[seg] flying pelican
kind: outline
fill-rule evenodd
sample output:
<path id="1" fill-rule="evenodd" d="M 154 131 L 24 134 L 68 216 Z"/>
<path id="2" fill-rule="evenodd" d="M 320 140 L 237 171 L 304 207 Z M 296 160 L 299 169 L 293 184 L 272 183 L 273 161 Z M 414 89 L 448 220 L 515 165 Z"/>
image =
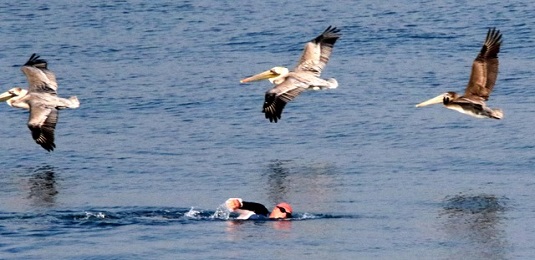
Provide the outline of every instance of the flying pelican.
<path id="1" fill-rule="evenodd" d="M 465 91 L 464 95 L 460 95 L 454 92 L 447 92 L 429 100 L 423 102 L 416 105 L 416 107 L 421 107 L 442 102 L 446 108 L 450 109 L 479 118 L 488 118 L 501 119 L 503 116 L 503 111 L 499 109 L 492 109 L 486 106 L 484 101 L 488 100 L 489 96 L 493 89 L 497 78 L 499 61 L 497 55 L 500 50 L 500 46 L 502 42 L 502 33 L 494 28 L 489 28 L 486 39 L 478 56 L 473 62 L 471 76 Z"/>
<path id="2" fill-rule="evenodd" d="M 292 100 L 305 90 L 310 89 L 314 90 L 325 89 L 333 89 L 338 86 L 338 82 L 333 78 L 326 80 L 320 78 L 321 73 L 328 62 L 334 45 L 337 40 L 340 36 L 338 28 L 329 26 L 323 33 L 306 44 L 301 57 L 296 67 L 291 71 L 284 67 L 274 67 L 269 70 L 241 80 L 240 83 L 244 83 L 267 79 L 276 86 L 266 92 L 262 111 L 270 122 L 277 122 L 281 117 L 282 112 L 287 102 Z"/>
<path id="3" fill-rule="evenodd" d="M 58 110 L 66 108 L 79 108 L 79 102 L 76 96 L 71 97 L 68 99 L 57 97 L 57 85 L 55 75 L 48 69 L 46 60 L 41 59 L 34 53 L 21 69 L 25 75 L 29 83 L 29 89 L 27 90 L 17 87 L 13 88 L 6 92 L 0 94 L 0 102 L 6 101 L 9 106 L 24 109 L 30 110 L 30 114 L 28 122 L 28 126 L 31 131 L 33 139 L 47 151 L 53 151 L 55 147 L 54 140 L 54 133 L 58 118 Z"/>

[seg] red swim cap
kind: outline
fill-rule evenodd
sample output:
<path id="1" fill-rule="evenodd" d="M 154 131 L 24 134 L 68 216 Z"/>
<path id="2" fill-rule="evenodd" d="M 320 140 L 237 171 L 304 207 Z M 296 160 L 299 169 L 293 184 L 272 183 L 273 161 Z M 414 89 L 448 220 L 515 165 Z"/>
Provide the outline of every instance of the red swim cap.
<path id="1" fill-rule="evenodd" d="M 291 213 L 293 212 L 293 210 L 291 206 L 289 206 L 291 205 L 285 202 L 282 202 L 278 204 L 277 203 L 276 207 L 280 207 L 285 209 L 286 212 Z"/>

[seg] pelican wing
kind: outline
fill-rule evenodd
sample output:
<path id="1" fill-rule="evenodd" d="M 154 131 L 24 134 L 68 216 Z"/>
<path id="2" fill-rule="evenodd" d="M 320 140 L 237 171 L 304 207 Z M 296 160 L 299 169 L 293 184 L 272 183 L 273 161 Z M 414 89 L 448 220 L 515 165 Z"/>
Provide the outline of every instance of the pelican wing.
<path id="1" fill-rule="evenodd" d="M 469 82 L 466 88 L 464 96 L 471 97 L 478 97 L 483 100 L 488 100 L 489 96 L 493 89 L 497 78 L 499 62 L 497 55 L 500 50 L 500 46 L 502 42 L 502 35 L 499 30 L 492 28 L 488 30 L 485 42 L 479 54 L 473 63 L 472 70 Z"/>
<path id="2" fill-rule="evenodd" d="M 329 26 L 322 34 L 316 37 L 316 38 L 305 44 L 305 47 L 302 55 L 294 71 L 308 71 L 313 73 L 319 77 L 322 71 L 328 62 L 333 48 L 335 43 L 340 36 L 339 32 L 340 30 L 335 27 Z"/>
<path id="3" fill-rule="evenodd" d="M 496 117 L 485 114 L 489 112 L 485 105 L 484 101 L 480 98 L 475 99 L 471 99 L 460 97 L 461 98 L 455 99 L 448 104 L 447 107 L 456 111 L 476 117 L 492 117 L 499 120 L 498 115 Z"/>
<path id="4" fill-rule="evenodd" d="M 269 122 L 277 122 L 281 117 L 282 112 L 286 104 L 292 100 L 305 90 L 307 86 L 302 86 L 302 83 L 290 77 L 288 78 L 282 83 L 267 91 L 265 95 L 265 100 L 262 112 L 265 113 L 265 117 L 271 121 Z"/>
<path id="5" fill-rule="evenodd" d="M 47 68 L 47 64 L 46 60 L 40 59 L 39 60 L 39 56 L 34 53 L 24 65 L 21 69 L 26 76 L 29 83 L 29 92 L 37 92 L 42 93 L 57 94 L 57 84 L 55 75 Z"/>
<path id="6" fill-rule="evenodd" d="M 30 106 L 30 117 L 28 122 L 28 126 L 31 131 L 33 139 L 47 151 L 53 151 L 55 147 L 54 140 L 54 133 L 58 118 L 58 110 L 54 108 L 47 107 L 42 105 Z"/>
<path id="7" fill-rule="evenodd" d="M 484 101 L 483 101 L 479 99 L 472 99 L 463 97 L 459 97 L 450 102 L 453 104 L 455 104 L 466 109 L 472 107 L 478 109 L 480 109 L 485 106 Z"/>

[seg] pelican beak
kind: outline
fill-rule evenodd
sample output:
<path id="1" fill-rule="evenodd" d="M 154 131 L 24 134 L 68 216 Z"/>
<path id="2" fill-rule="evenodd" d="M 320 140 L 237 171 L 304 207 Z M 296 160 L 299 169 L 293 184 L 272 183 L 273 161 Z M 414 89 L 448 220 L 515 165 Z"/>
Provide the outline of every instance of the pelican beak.
<path id="1" fill-rule="evenodd" d="M 416 105 L 416 107 L 421 107 L 430 105 L 435 104 L 442 103 L 444 98 L 445 93 L 440 95 L 433 98 L 423 102 Z"/>
<path id="2" fill-rule="evenodd" d="M 244 79 L 240 80 L 240 83 L 247 83 L 249 82 L 263 80 L 273 78 L 278 76 L 279 75 L 274 73 L 270 70 L 268 70 L 263 72 L 252 76 Z"/>
<path id="3" fill-rule="evenodd" d="M 14 97 L 13 96 L 9 91 L 7 92 L 3 92 L 5 93 L 0 94 L 0 102 L 3 102 L 8 100 Z"/>

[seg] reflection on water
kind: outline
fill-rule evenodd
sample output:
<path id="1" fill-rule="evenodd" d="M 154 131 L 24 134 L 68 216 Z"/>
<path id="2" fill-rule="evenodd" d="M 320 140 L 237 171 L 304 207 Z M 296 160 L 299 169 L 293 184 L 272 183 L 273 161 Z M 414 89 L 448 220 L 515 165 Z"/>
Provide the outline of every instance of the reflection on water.
<path id="1" fill-rule="evenodd" d="M 324 210 L 326 206 L 321 204 L 333 200 L 337 193 L 339 179 L 344 177 L 340 173 L 338 167 L 329 162 L 325 162 L 290 160 L 273 160 L 268 164 L 264 174 L 267 184 L 266 190 L 269 201 L 274 205 L 282 201 L 287 202 L 294 206 L 293 201 L 312 201 L 315 203 L 309 204 L 304 209 L 294 208 L 296 212 Z"/>
<path id="2" fill-rule="evenodd" d="M 231 221 L 227 221 L 227 231 L 230 232 L 234 232 L 238 230 L 242 225 L 252 225 L 250 224 L 257 225 L 268 225 L 272 227 L 273 229 L 278 230 L 291 230 L 292 226 L 292 221 L 290 220 L 263 220 L 259 221 L 249 220 L 229 220 Z"/>
<path id="3" fill-rule="evenodd" d="M 263 239 L 267 231 L 263 228 L 270 228 L 276 231 L 277 235 L 281 238 L 287 237 L 291 234 L 292 226 L 292 220 L 266 220 L 262 221 L 242 220 L 233 220 L 231 221 L 227 221 L 227 225 L 226 230 L 228 235 L 227 238 L 232 241 L 240 241 L 246 239 L 256 238 Z M 257 228 L 253 228 L 257 226 L 261 227 L 261 233 Z"/>
<path id="4" fill-rule="evenodd" d="M 282 201 L 285 201 L 286 194 L 288 191 L 288 183 L 289 169 L 284 165 L 286 161 L 279 160 L 275 160 L 268 165 L 267 174 L 267 185 L 268 189 L 267 189 L 269 201 L 275 204 Z"/>
<path id="5" fill-rule="evenodd" d="M 278 221 L 271 221 L 270 223 L 274 229 L 279 230 L 291 230 L 292 226 L 292 221 L 280 220 Z"/>
<path id="6" fill-rule="evenodd" d="M 443 226 L 445 232 L 450 243 L 455 243 L 452 252 L 452 259 L 507 259 L 508 245 L 503 225 L 503 214 L 505 209 L 504 202 L 507 198 L 499 198 L 494 195 L 483 194 L 470 196 L 461 194 L 451 197 L 446 197 L 445 202 L 444 209 L 440 215 L 444 219 Z"/>
<path id="7" fill-rule="evenodd" d="M 55 172 L 53 167 L 47 165 L 45 166 L 39 167 L 33 170 L 31 176 L 28 181 L 29 190 L 29 194 L 27 198 L 31 200 L 32 204 L 39 206 L 52 206 L 55 204 L 56 198 L 58 191 L 56 187 Z"/>

